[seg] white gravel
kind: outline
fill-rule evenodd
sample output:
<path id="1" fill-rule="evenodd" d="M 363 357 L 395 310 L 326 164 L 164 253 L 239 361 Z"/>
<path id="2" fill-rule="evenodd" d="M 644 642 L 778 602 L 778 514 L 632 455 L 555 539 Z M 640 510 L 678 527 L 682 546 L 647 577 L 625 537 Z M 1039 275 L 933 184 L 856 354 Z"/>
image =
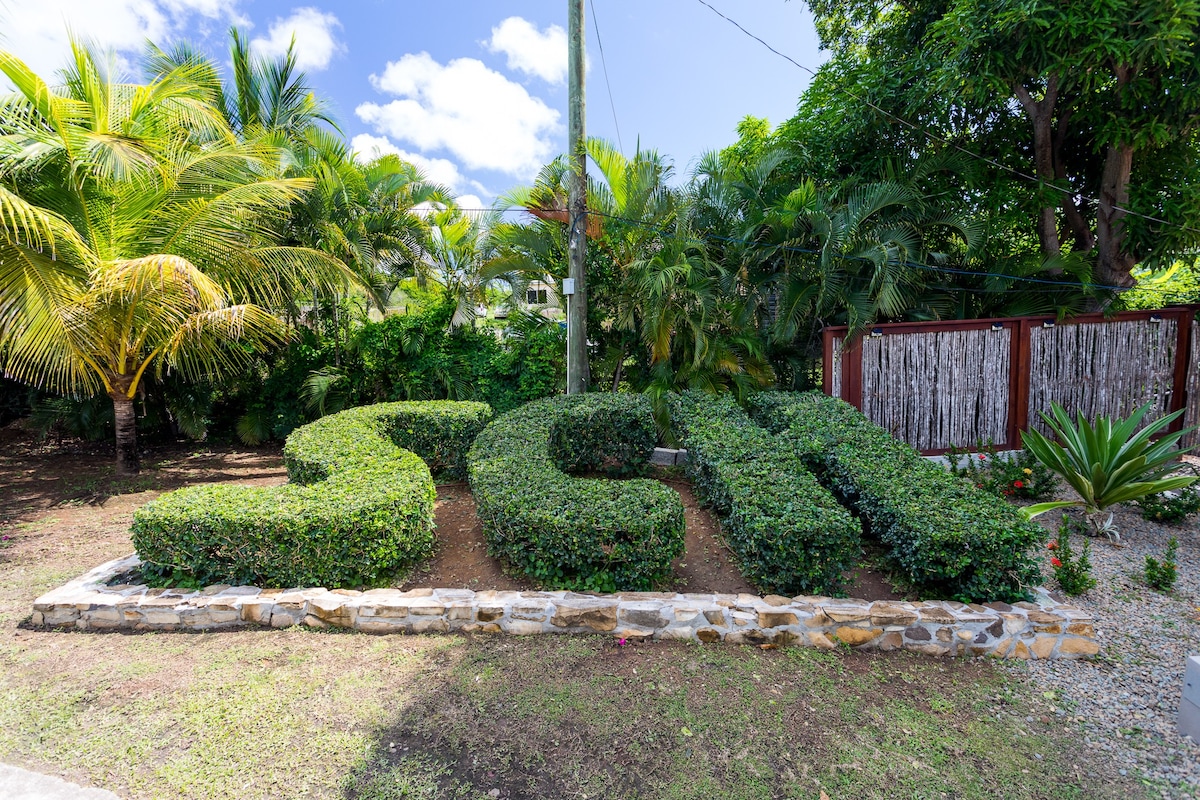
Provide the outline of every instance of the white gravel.
<path id="1" fill-rule="evenodd" d="M 1195 516 L 1173 526 L 1144 521 L 1135 505 L 1115 509 L 1114 520 L 1127 547 L 1115 548 L 1104 539 L 1091 539 L 1092 576 L 1098 580 L 1097 586 L 1071 602 L 1094 613 L 1101 654 L 1093 661 L 1038 661 L 1015 663 L 1011 668 L 1031 681 L 1051 698 L 1060 720 L 1081 726 L 1086 746 L 1117 772 L 1140 778 L 1151 786 L 1151 795 L 1166 798 L 1200 797 L 1200 745 L 1178 734 L 1176 728 L 1186 658 L 1200 653 L 1200 527 Z M 1146 554 L 1160 559 L 1172 535 L 1179 540 L 1177 585 L 1169 596 L 1149 588 L 1142 577 Z M 1056 533 L 1061 512 L 1048 512 L 1037 519 Z M 1047 551 L 1045 560 L 1046 586 L 1056 588 Z M 1078 555 L 1084 537 L 1072 536 L 1072 546 Z"/>

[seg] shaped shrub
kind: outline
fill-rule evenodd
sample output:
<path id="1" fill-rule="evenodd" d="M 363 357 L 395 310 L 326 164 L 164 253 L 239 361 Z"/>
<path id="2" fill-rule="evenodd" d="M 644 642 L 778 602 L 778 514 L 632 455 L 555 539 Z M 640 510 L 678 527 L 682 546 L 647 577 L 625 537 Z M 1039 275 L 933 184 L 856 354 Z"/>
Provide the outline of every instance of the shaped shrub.
<path id="1" fill-rule="evenodd" d="M 736 556 L 743 574 L 764 593 L 795 594 L 836 594 L 841 590 L 844 573 L 854 566 L 861 551 L 861 525 L 821 486 L 797 455 L 782 447 L 779 440 L 753 422 L 731 397 L 688 392 L 669 401 L 672 424 L 688 451 L 688 470 L 699 493 L 723 518 L 724 538 Z"/>
<path id="2" fill-rule="evenodd" d="M 529 403 L 498 418 L 477 437 L 468 459 L 469 477 L 479 516 L 493 554 L 504 558 L 547 588 L 601 591 L 650 589 L 669 574 L 671 561 L 684 551 L 684 507 L 678 493 L 656 481 L 643 479 L 621 481 L 575 477 L 564 472 L 556 462 L 591 470 L 612 460 L 636 456 L 641 460 L 615 469 L 635 471 L 645 467 L 647 432 L 653 430 L 650 404 L 644 396 L 595 394 L 550 398 Z M 551 438 L 563 443 L 565 453 L 551 455 Z M 591 443 L 592 453 L 583 452 L 582 443 Z"/>
<path id="3" fill-rule="evenodd" d="M 657 440 L 657 433 L 648 399 L 640 395 L 598 393 L 586 396 L 586 402 L 567 401 L 556 411 L 550 426 L 549 452 L 556 465 L 566 473 L 582 473 L 603 471 L 616 476 L 640 475 L 645 473 Z"/>
<path id="4" fill-rule="evenodd" d="M 1031 552 L 1048 538 L 1041 526 L 1021 519 L 1015 507 L 947 472 L 942 466 L 922 458 L 912 447 L 898 441 L 846 403 L 819 393 L 771 393 L 758 394 L 752 402 L 752 416 L 765 427 L 780 434 L 843 502 L 860 515 L 906 577 L 924 595 L 973 602 L 1026 600 L 1029 588 L 1039 582 L 1039 570 Z"/>
<path id="5" fill-rule="evenodd" d="M 147 573 L 195 585 L 222 583 L 283 587 L 316 586 L 339 588 L 377 585 L 429 555 L 433 544 L 434 483 L 425 459 L 438 468 L 461 471 L 465 452 L 492 415 L 487 404 L 438 401 L 389 403 L 355 408 L 329 416 L 292 431 L 283 453 L 291 483 L 279 487 L 207 486 L 185 488 L 165 495 L 134 512 L 133 543 Z"/>

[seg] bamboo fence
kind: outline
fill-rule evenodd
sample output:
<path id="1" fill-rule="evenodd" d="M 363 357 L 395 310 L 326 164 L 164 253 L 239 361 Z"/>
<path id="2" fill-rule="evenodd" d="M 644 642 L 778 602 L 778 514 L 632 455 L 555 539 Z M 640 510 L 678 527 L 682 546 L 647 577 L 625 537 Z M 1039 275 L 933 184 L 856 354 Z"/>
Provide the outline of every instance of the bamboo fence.
<path id="1" fill-rule="evenodd" d="M 1057 402 L 1073 414 L 1123 416 L 1144 403 L 1152 404 L 1146 422 L 1184 407 L 1186 421 L 1174 423 L 1173 429 L 1200 423 L 1200 337 L 1193 323 L 1195 308 L 1174 308 L 1155 311 L 1124 312 L 1110 317 L 1089 313 L 1066 321 L 1029 317 L 1005 319 L 884 324 L 846 341 L 846 327 L 827 328 L 824 332 L 824 390 L 858 407 L 870 419 L 926 454 L 944 453 L 953 446 L 971 448 L 988 441 L 1001 448 L 1019 448 L 1020 432 L 1032 426 L 1045 430 L 1039 413 Z"/>

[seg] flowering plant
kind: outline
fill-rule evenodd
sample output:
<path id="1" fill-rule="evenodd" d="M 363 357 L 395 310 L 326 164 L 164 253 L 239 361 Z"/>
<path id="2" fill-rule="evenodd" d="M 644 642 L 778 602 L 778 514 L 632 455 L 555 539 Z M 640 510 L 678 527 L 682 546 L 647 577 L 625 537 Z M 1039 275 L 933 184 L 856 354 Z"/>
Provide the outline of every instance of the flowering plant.
<path id="1" fill-rule="evenodd" d="M 947 455 L 950 471 L 970 481 L 977 487 L 1006 498 L 1043 499 L 1051 495 L 1057 485 L 1053 472 L 1041 465 L 1031 453 L 1025 450 L 1001 456 L 993 443 L 978 442 L 979 451 L 971 456 L 963 449 L 951 448 Z"/>
<path id="2" fill-rule="evenodd" d="M 1082 550 L 1078 558 L 1074 556 L 1070 540 L 1072 530 L 1079 530 L 1082 523 L 1064 514 L 1059 528 L 1058 539 L 1047 544 L 1047 549 L 1056 553 L 1049 558 L 1056 579 L 1065 594 L 1073 596 L 1083 594 L 1096 585 L 1096 581 L 1090 574 L 1090 542 L 1085 538 Z"/>

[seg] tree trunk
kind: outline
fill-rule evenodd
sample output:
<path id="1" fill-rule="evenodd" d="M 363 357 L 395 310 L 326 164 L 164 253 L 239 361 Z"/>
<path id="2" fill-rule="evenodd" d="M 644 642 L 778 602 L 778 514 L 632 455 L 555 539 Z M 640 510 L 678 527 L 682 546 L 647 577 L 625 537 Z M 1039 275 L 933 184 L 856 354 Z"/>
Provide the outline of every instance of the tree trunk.
<path id="1" fill-rule="evenodd" d="M 1048 80 L 1043 98 L 1039 101 L 1034 99 L 1028 90 L 1021 84 L 1015 85 L 1015 93 L 1032 124 L 1033 129 L 1035 170 L 1038 178 L 1046 184 L 1052 184 L 1056 178 L 1054 162 L 1054 118 L 1058 84 L 1057 77 L 1052 75 Z M 1057 211 L 1060 205 L 1060 199 L 1052 188 L 1041 186 L 1039 201 L 1041 205 L 1037 220 L 1037 230 L 1042 258 L 1047 259 L 1060 255 L 1061 249 L 1057 223 Z M 1054 192 L 1053 198 L 1049 197 L 1049 192 Z"/>
<path id="2" fill-rule="evenodd" d="M 1097 255 L 1096 280 L 1101 285 L 1112 287 L 1131 287 L 1136 283 L 1131 274 L 1137 260 L 1133 253 L 1126 252 L 1124 247 L 1125 233 L 1124 219 L 1126 212 L 1122 209 L 1128 204 L 1128 190 L 1132 164 L 1133 146 L 1125 144 L 1118 144 L 1107 147 L 1097 214 Z"/>
<path id="3" fill-rule="evenodd" d="M 136 413 L 133 400 L 124 393 L 118 391 L 110 395 L 114 404 L 116 450 L 118 475 L 136 475 L 140 470 L 140 461 L 138 453 L 136 423 Z"/>

